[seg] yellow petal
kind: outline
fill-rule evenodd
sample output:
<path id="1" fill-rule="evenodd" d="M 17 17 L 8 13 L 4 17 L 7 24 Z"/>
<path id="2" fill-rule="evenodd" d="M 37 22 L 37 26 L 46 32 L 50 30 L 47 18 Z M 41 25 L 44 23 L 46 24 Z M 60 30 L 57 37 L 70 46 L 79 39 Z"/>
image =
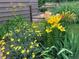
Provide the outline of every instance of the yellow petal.
<path id="1" fill-rule="evenodd" d="M 14 38 L 9 39 L 12 41 L 14 41 Z"/>
<path id="2" fill-rule="evenodd" d="M 32 44 L 30 47 L 31 48 L 33 48 Z"/>
<path id="3" fill-rule="evenodd" d="M 15 45 L 10 45 L 10 47 L 13 47 Z"/>
<path id="4" fill-rule="evenodd" d="M 11 53 L 9 51 L 5 53 L 8 55 Z"/>
<path id="5" fill-rule="evenodd" d="M 25 56 L 23 59 L 27 59 Z"/>
<path id="6" fill-rule="evenodd" d="M 6 59 L 6 56 L 3 56 L 2 59 Z"/>
<path id="7" fill-rule="evenodd" d="M 35 53 L 32 53 L 32 58 L 35 58 Z"/>
<path id="8" fill-rule="evenodd" d="M 25 52 L 25 50 L 22 50 L 21 53 L 24 54 Z"/>
<path id="9" fill-rule="evenodd" d="M 46 30 L 47 34 L 48 33 L 52 32 L 52 30 L 48 28 Z"/>
<path id="10" fill-rule="evenodd" d="M 27 53 L 29 53 L 31 51 L 27 49 L 26 52 Z"/>

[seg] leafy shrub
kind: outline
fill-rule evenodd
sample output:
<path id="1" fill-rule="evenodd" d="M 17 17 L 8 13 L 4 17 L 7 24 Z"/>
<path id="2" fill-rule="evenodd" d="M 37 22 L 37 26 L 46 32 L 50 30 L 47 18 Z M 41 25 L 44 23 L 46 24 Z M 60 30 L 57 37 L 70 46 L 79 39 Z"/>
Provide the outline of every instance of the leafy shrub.
<path id="1" fill-rule="evenodd" d="M 38 3 L 39 7 L 43 5 L 47 2 L 64 2 L 75 1 L 79 1 L 77 0 L 38 0 Z"/>
<path id="2" fill-rule="evenodd" d="M 61 3 L 60 6 L 57 7 L 52 9 L 52 12 L 57 13 L 68 12 L 69 10 L 72 14 L 73 13 L 77 15 L 77 19 L 75 20 L 79 21 L 78 18 L 79 20 L 79 13 L 78 15 L 79 11 L 78 8 L 79 10 L 79 3 L 77 2 L 68 2 L 66 3 Z"/>

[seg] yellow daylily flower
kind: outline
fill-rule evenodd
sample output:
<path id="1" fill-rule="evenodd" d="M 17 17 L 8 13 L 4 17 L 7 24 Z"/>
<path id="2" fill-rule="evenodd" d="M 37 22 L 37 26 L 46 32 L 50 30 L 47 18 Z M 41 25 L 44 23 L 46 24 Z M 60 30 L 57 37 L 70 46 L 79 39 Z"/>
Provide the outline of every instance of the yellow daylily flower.
<path id="1" fill-rule="evenodd" d="M 4 45 L 1 49 L 2 52 L 5 48 L 5 47 Z"/>
<path id="2" fill-rule="evenodd" d="M 61 25 L 59 25 L 58 28 L 60 31 L 65 31 L 65 28 Z"/>
<path id="3" fill-rule="evenodd" d="M 35 43 L 31 42 L 32 45 Z"/>
<path id="4" fill-rule="evenodd" d="M 58 23 L 62 18 L 62 15 L 58 14 L 57 15 L 53 15 L 49 17 L 47 22 L 50 24 Z"/>
<path id="5" fill-rule="evenodd" d="M 31 51 L 28 49 L 27 48 L 26 53 L 29 53 Z"/>
<path id="6" fill-rule="evenodd" d="M 65 31 L 65 28 L 63 27 L 59 30 L 61 31 Z"/>
<path id="7" fill-rule="evenodd" d="M 23 47 L 20 46 L 18 46 L 18 50 L 19 50 Z"/>
<path id="8" fill-rule="evenodd" d="M 24 54 L 25 52 L 25 50 L 21 50 L 21 53 Z"/>
<path id="9" fill-rule="evenodd" d="M 50 16 L 47 21 L 49 24 L 53 24 L 54 22 L 54 16 Z"/>
<path id="10" fill-rule="evenodd" d="M 33 48 L 32 44 L 30 47 L 31 48 Z"/>
<path id="11" fill-rule="evenodd" d="M 9 39 L 12 41 L 14 41 L 14 38 Z"/>
<path id="12" fill-rule="evenodd" d="M 18 39 L 18 42 L 20 42 L 20 39 Z"/>
<path id="13" fill-rule="evenodd" d="M 25 56 L 23 59 L 27 59 Z"/>
<path id="14" fill-rule="evenodd" d="M 17 47 L 18 46 L 14 47 L 15 51 L 19 48 Z"/>
<path id="15" fill-rule="evenodd" d="M 6 56 L 3 56 L 2 59 L 6 59 Z"/>
<path id="16" fill-rule="evenodd" d="M 57 23 L 62 19 L 62 15 L 58 14 L 55 16 L 55 23 Z"/>
<path id="17" fill-rule="evenodd" d="M 48 33 L 52 32 L 52 29 L 48 28 L 46 30 L 47 34 Z"/>
<path id="18" fill-rule="evenodd" d="M 39 47 L 39 44 L 35 44 L 36 47 Z"/>
<path id="19" fill-rule="evenodd" d="M 38 42 L 36 41 L 38 40 L 34 40 L 34 43 Z"/>
<path id="20" fill-rule="evenodd" d="M 7 43 L 3 42 L 2 45 L 5 45 Z"/>
<path id="21" fill-rule="evenodd" d="M 5 53 L 8 55 L 11 53 L 8 51 Z"/>
<path id="22" fill-rule="evenodd" d="M 35 58 L 35 53 L 32 53 L 32 58 Z"/>
<path id="23" fill-rule="evenodd" d="M 11 49 L 14 45 L 10 45 Z"/>

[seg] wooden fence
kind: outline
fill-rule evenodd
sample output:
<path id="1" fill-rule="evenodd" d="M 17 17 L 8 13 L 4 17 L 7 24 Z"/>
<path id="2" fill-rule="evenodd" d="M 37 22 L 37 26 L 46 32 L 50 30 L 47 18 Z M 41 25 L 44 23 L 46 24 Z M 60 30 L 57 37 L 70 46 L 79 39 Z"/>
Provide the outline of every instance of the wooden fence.
<path id="1" fill-rule="evenodd" d="M 32 7 L 31 10 L 32 8 L 32 16 L 39 14 L 38 13 L 38 3 L 37 2 L 39 1 L 35 0 L 0 0 L 0 23 L 2 21 L 6 21 L 7 20 L 11 17 L 15 15 L 20 15 L 24 16 L 24 17 L 29 19 L 30 17 L 30 10 L 29 5 L 33 6 Z"/>

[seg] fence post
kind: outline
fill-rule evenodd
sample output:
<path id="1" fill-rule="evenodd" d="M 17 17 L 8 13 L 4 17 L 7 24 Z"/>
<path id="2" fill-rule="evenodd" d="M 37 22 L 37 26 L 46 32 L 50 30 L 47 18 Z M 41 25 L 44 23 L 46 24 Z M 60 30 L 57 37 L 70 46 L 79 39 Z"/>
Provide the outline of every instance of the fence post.
<path id="1" fill-rule="evenodd" d="M 33 6 L 29 5 L 30 13 L 30 21 L 32 22 L 33 21 L 32 18 L 32 7 Z"/>

